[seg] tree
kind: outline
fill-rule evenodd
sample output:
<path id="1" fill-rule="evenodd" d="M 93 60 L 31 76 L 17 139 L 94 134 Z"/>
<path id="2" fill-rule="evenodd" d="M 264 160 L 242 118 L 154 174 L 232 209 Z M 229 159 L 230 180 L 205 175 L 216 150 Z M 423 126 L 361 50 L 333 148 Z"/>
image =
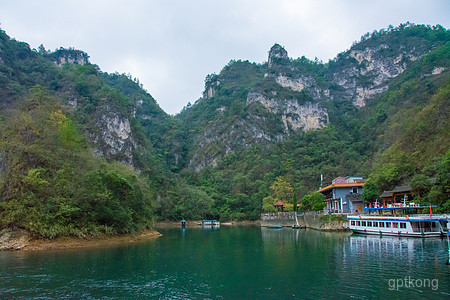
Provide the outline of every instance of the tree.
<path id="1" fill-rule="evenodd" d="M 276 199 L 275 200 L 272 196 L 268 196 L 263 199 L 263 205 L 262 207 L 264 212 L 275 212 L 276 210 L 274 206 Z"/>
<path id="2" fill-rule="evenodd" d="M 285 180 L 282 176 L 279 176 L 274 182 L 270 188 L 274 190 L 273 197 L 286 203 L 287 203 L 290 198 L 292 197 L 293 189 L 290 183 Z"/>
<path id="3" fill-rule="evenodd" d="M 422 174 L 417 174 L 411 179 L 410 184 L 414 198 L 418 200 L 422 199 L 431 188 L 431 184 L 430 179 L 426 176 Z"/>
<path id="4" fill-rule="evenodd" d="M 292 204 L 293 202 L 293 210 L 296 211 L 297 209 L 297 199 L 295 191 L 293 194 Z"/>
<path id="5" fill-rule="evenodd" d="M 362 194 L 362 198 L 365 203 L 370 203 L 375 201 L 379 197 L 379 193 L 378 188 L 375 182 L 375 181 L 370 178 L 364 183 L 363 193 Z"/>
<path id="6" fill-rule="evenodd" d="M 301 200 L 301 210 L 304 211 L 316 210 L 320 210 L 324 208 L 325 202 L 324 204 L 325 197 L 322 193 L 316 192 L 312 193 L 304 196 Z"/>

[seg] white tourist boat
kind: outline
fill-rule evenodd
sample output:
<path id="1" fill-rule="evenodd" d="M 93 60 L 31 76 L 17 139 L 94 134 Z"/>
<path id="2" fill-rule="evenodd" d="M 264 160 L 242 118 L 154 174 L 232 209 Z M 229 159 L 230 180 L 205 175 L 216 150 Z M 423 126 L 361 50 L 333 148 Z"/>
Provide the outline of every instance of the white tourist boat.
<path id="1" fill-rule="evenodd" d="M 216 220 L 203 220 L 197 224 L 200 226 L 220 226 L 220 221 Z"/>
<path id="2" fill-rule="evenodd" d="M 378 235 L 400 236 L 413 237 L 427 237 L 440 236 L 446 234 L 448 218 L 447 215 L 432 215 L 432 208 L 438 208 L 435 206 L 406 205 L 395 203 L 397 204 L 387 207 L 364 208 L 364 214 L 355 214 L 347 216 L 349 229 L 356 233 Z M 430 214 L 417 214 L 425 208 L 430 208 Z"/>

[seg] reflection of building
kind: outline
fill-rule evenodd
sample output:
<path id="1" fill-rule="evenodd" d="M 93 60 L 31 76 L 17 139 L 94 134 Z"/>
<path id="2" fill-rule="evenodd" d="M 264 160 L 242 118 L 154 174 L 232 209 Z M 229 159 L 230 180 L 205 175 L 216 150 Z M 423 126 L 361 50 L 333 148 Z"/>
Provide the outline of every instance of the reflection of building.
<path id="1" fill-rule="evenodd" d="M 331 185 L 322 188 L 317 191 L 325 195 L 327 204 L 326 209 L 329 211 L 343 213 L 358 212 L 362 212 L 363 207 L 363 203 L 361 195 L 363 190 L 364 182 L 363 177 L 348 176 L 346 177 L 338 177 L 333 180 Z"/>
<path id="2" fill-rule="evenodd" d="M 349 245 L 351 252 L 356 253 L 365 253 L 372 256 L 385 258 L 388 255 L 394 255 L 397 257 L 407 256 L 412 258 L 414 256 L 414 252 L 415 248 L 419 248 L 424 245 L 422 239 L 401 239 L 394 237 L 383 237 L 383 238 L 372 236 L 353 235 L 349 237 L 350 241 Z"/>

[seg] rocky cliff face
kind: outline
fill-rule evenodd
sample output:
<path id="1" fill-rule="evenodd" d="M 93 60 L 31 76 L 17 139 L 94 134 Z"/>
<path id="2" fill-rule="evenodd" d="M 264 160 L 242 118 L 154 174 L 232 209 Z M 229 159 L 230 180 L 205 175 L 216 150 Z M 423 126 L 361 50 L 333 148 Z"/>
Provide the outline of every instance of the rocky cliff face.
<path id="1" fill-rule="evenodd" d="M 376 47 L 360 49 L 354 49 L 347 52 L 342 59 L 347 61 L 343 68 L 339 68 L 329 74 L 331 81 L 342 88 L 341 92 L 336 95 L 331 95 L 334 97 L 342 97 L 351 101 L 356 107 L 364 107 L 369 100 L 374 98 L 378 94 L 388 90 L 390 79 L 398 76 L 405 70 L 409 63 L 426 54 L 426 51 L 418 51 L 414 48 L 410 49 L 405 48 L 397 49 L 393 49 L 388 45 L 382 44 Z"/>
<path id="2" fill-rule="evenodd" d="M 195 146 L 191 148 L 192 158 L 189 165 L 199 170 L 205 166 L 214 165 L 231 150 L 246 148 L 263 143 L 280 143 L 288 137 L 311 130 L 319 130 L 329 124 L 331 119 L 340 119 L 339 114 L 345 114 L 347 105 L 353 105 L 357 111 L 362 109 L 379 94 L 387 91 L 392 80 L 404 72 L 410 64 L 426 55 L 433 49 L 433 43 L 426 35 L 408 34 L 405 28 L 365 35 L 360 43 L 356 43 L 347 51 L 340 54 L 333 60 L 326 64 L 317 61 L 310 61 L 304 57 L 296 59 L 289 58 L 288 52 L 277 43 L 269 50 L 268 63 L 256 66 L 247 62 L 247 67 L 243 66 L 245 62 L 238 62 L 234 68 L 232 62 L 218 75 L 209 75 L 203 96 L 197 103 L 205 110 L 197 109 L 197 116 L 189 118 L 193 120 L 203 116 L 209 118 L 202 123 L 208 125 L 199 130 L 195 129 Z M 445 70 L 436 66 L 429 74 L 440 74 Z M 259 71 L 263 76 L 257 77 Z M 330 110 L 334 115 L 330 117 Z"/>
<path id="3" fill-rule="evenodd" d="M 329 121 L 328 112 L 318 104 L 309 102 L 304 104 L 299 104 L 298 100 L 294 98 L 290 99 L 277 99 L 276 97 L 270 98 L 257 92 L 250 92 L 247 97 L 247 106 L 258 105 L 264 107 L 267 112 L 280 116 L 283 124 L 284 133 L 288 135 L 290 132 L 299 130 L 306 131 L 323 128 Z"/>
<path id="4" fill-rule="evenodd" d="M 98 118 L 96 118 L 95 129 L 90 134 L 91 139 L 95 144 L 94 151 L 100 155 L 102 155 L 109 159 L 117 160 L 130 165 L 133 163 L 133 152 L 136 147 L 137 143 L 134 137 L 130 124 L 130 116 L 120 114 L 109 106 L 105 105 L 102 109 L 97 112 Z"/>
<path id="5" fill-rule="evenodd" d="M 269 67 L 272 67 L 277 61 L 284 60 L 288 60 L 288 54 L 286 50 L 281 46 L 278 44 L 274 44 L 276 45 L 272 46 L 269 52 L 269 60 L 268 58 Z"/>
<path id="6" fill-rule="evenodd" d="M 49 55 L 49 59 L 54 62 L 57 66 L 61 66 L 60 67 L 66 63 L 75 64 L 85 65 L 90 63 L 88 54 L 84 52 L 79 50 L 71 49 L 60 48 L 54 52 Z"/>
<path id="7" fill-rule="evenodd" d="M 207 85 L 203 93 L 203 99 L 208 99 L 212 97 L 216 94 L 217 88 L 220 84 L 220 81 L 218 80 L 215 81 Z"/>
<path id="8" fill-rule="evenodd" d="M 264 80 L 276 85 L 268 90 L 265 85 L 259 85 L 254 87 L 245 95 L 245 99 L 240 100 L 244 105 L 245 118 L 235 116 L 231 122 L 223 121 L 227 106 L 221 105 L 214 109 L 219 118 L 215 121 L 210 121 L 202 133 L 196 136 L 196 149 L 188 165 L 198 171 L 208 165 L 216 166 L 219 160 L 231 150 L 250 147 L 255 144 L 268 143 L 280 143 L 288 136 L 297 132 L 303 132 L 322 128 L 329 123 L 329 117 L 327 111 L 318 101 L 329 96 L 329 91 L 319 86 L 311 75 L 305 74 L 288 75 L 280 71 L 280 73 L 274 72 L 266 73 Z M 287 51 L 276 43 L 269 52 L 269 68 L 282 69 L 285 64 L 289 62 Z M 228 89 L 226 79 L 222 84 L 220 76 L 206 85 L 202 100 L 214 98 L 221 88 Z M 304 90 L 308 96 L 301 94 Z"/>

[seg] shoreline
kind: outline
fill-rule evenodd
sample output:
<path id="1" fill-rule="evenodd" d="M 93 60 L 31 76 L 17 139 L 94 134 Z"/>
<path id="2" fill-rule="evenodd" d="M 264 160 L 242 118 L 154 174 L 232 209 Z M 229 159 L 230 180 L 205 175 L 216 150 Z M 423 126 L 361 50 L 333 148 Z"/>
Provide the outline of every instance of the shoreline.
<path id="1" fill-rule="evenodd" d="M 37 238 L 32 236 L 27 232 L 23 230 L 13 231 L 4 230 L 0 232 L 0 251 L 35 251 L 56 250 L 60 250 L 84 248 L 106 247 L 118 245 L 125 245 L 148 240 L 155 239 L 162 235 L 154 229 L 146 229 L 138 232 L 123 235 L 109 236 L 105 235 L 97 237 L 88 237 L 84 238 L 70 237 L 60 237 L 53 239 Z"/>
<path id="2" fill-rule="evenodd" d="M 251 226 L 255 225 L 260 226 L 261 222 L 260 220 L 255 220 L 257 221 L 238 221 L 220 222 L 220 226 Z M 181 228 L 181 222 L 179 221 L 159 221 L 155 223 L 154 227 L 155 229 L 162 228 Z M 195 228 L 199 227 L 198 223 L 202 220 L 198 220 L 196 221 L 187 221 L 186 224 L 186 228 Z"/>
<path id="3" fill-rule="evenodd" d="M 126 245 L 158 238 L 163 235 L 156 230 L 159 228 L 178 228 L 182 226 L 179 221 L 161 221 L 156 223 L 152 229 L 146 229 L 138 232 L 122 235 L 118 235 L 112 236 L 104 235 L 96 237 L 87 237 L 83 238 L 66 236 L 49 239 L 34 236 L 30 233 L 24 230 L 11 230 L 5 229 L 0 232 L 0 251 L 35 251 L 58 250 L 64 250 L 84 248 L 109 247 L 109 246 Z M 260 221 L 244 221 L 234 222 L 222 222 L 220 226 L 260 226 Z M 185 228 L 194 228 L 198 227 L 198 221 L 188 221 Z"/>

